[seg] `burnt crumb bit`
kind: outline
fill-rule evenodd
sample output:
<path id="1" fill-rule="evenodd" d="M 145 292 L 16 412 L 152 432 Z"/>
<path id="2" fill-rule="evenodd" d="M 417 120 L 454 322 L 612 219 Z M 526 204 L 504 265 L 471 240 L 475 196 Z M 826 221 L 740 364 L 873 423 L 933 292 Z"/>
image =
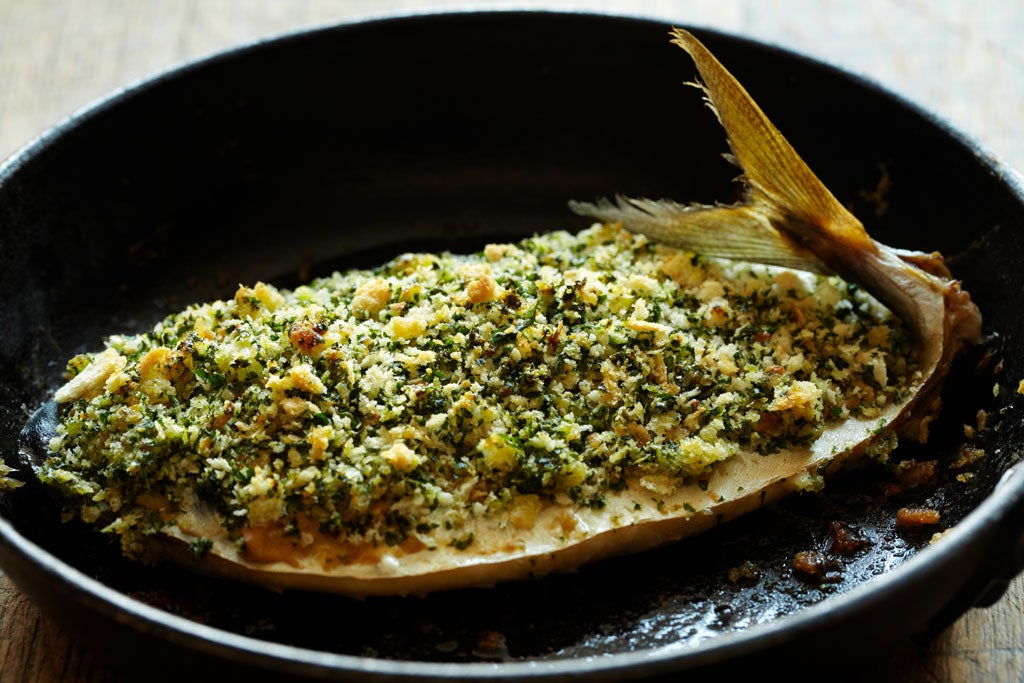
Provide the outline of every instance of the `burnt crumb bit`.
<path id="1" fill-rule="evenodd" d="M 495 630 L 490 630 L 482 633 L 478 638 L 475 646 L 473 650 L 473 655 L 483 659 L 508 661 L 510 657 L 504 634 Z"/>
<path id="2" fill-rule="evenodd" d="M 794 556 L 793 567 L 801 577 L 816 583 L 823 582 L 826 578 L 831 563 L 823 553 L 816 551 L 800 551 Z"/>
<path id="3" fill-rule="evenodd" d="M 743 563 L 735 567 L 730 568 L 727 573 L 727 578 L 730 583 L 734 585 L 750 585 L 755 583 L 760 579 L 761 573 L 760 569 L 751 561 L 744 561 Z"/>
<path id="4" fill-rule="evenodd" d="M 934 484 L 936 480 L 937 464 L 935 460 L 922 461 L 910 459 L 896 463 L 893 468 L 894 480 L 883 487 L 883 494 L 890 498 Z"/>
<path id="5" fill-rule="evenodd" d="M 896 528 L 906 530 L 914 530 L 938 524 L 941 518 L 939 511 L 932 508 L 922 507 L 906 507 L 898 509 L 896 517 Z"/>
<path id="6" fill-rule="evenodd" d="M 802 551 L 795 554 L 793 565 L 794 569 L 801 574 L 809 578 L 820 580 L 824 579 L 826 569 L 824 555 L 816 551 Z"/>
<path id="7" fill-rule="evenodd" d="M 949 465 L 950 469 L 955 470 L 963 469 L 975 463 L 985 457 L 986 453 L 985 449 L 974 447 L 963 443 L 957 450 L 955 459 Z"/>
<path id="8" fill-rule="evenodd" d="M 862 531 L 845 523 L 837 521 L 832 521 L 829 526 L 831 537 L 831 544 L 830 549 L 832 553 L 846 556 L 851 555 L 861 548 L 869 544 L 869 541 Z"/>
<path id="9" fill-rule="evenodd" d="M 964 435 L 967 440 L 973 440 L 988 429 L 989 412 L 983 409 L 979 409 L 976 414 L 975 425 L 967 424 L 963 424 L 963 431 Z M 1019 388 L 1017 393 L 1020 393 Z"/>

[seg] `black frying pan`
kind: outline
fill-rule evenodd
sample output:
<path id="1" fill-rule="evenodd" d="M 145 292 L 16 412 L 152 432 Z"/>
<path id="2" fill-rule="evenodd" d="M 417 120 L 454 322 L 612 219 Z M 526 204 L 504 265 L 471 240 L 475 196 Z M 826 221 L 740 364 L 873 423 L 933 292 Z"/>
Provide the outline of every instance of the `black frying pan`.
<path id="1" fill-rule="evenodd" d="M 901 447 L 895 458 L 938 461 L 936 479 L 921 487 L 900 490 L 890 469 L 875 465 L 842 476 L 822 496 L 800 495 L 692 540 L 636 556 L 605 561 L 569 575 L 421 598 L 355 600 L 297 593 L 280 594 L 195 576 L 171 567 L 140 567 L 82 527 L 59 523 L 57 507 L 25 471 L 18 445 L 26 418 L 59 383 L 65 359 L 98 346 L 106 333 L 138 331 L 189 303 L 232 295 L 237 283 L 265 279 L 287 286 L 335 268 L 372 264 L 411 248 L 474 250 L 485 243 L 587 224 L 567 210 L 566 202 L 616 193 L 706 202 L 731 199 L 736 170 L 721 159 L 725 138 L 696 92 L 681 85 L 695 76 L 689 58 L 667 42 L 668 25 L 650 21 L 551 13 L 487 13 L 408 18 L 354 24 L 275 40 L 193 64 L 120 95 L 61 126 L 0 169 L 0 411 L 0 445 L 28 484 L 0 499 L 0 559 L 6 572 L 39 604 L 81 637 L 117 644 L 118 656 L 155 674 L 252 670 L 348 680 L 498 678 L 610 680 L 673 673 L 714 673 L 836 656 L 836 647 L 858 647 L 846 670 L 905 636 L 939 630 L 972 605 L 990 603 L 1021 568 L 1024 474 L 1012 468 L 1020 458 L 1024 320 L 1013 300 L 1022 290 L 1024 200 L 1016 179 L 940 123 L 876 87 L 791 53 L 708 31 L 697 32 L 745 85 L 830 188 L 863 219 L 874 237 L 893 246 L 941 251 L 985 313 L 986 344 L 958 365 L 948 386 L 945 411 L 926 448 Z M 937 507 L 949 532 L 940 544 L 894 527 L 895 510 L 910 505 Z M 988 426 L 969 445 L 987 454 L 965 470 L 949 469 L 980 409 L 989 412 Z M 792 568 L 796 553 L 816 549 L 826 559 L 824 576 L 806 577 Z M 847 554 L 834 550 L 836 524 L 867 541 Z M 888 178 L 883 204 L 872 194 Z"/>

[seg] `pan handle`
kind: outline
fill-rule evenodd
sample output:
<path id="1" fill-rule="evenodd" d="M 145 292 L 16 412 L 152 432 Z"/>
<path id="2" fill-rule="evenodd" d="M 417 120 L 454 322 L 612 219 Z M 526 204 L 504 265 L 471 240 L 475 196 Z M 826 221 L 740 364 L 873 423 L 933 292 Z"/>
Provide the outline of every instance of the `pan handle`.
<path id="1" fill-rule="evenodd" d="M 991 554 L 993 561 L 982 564 L 954 598 L 937 614 L 930 621 L 919 637 L 928 640 L 949 626 L 971 608 L 984 608 L 995 604 L 1005 593 L 1011 581 L 1024 571 L 1024 464 L 1018 464 L 1006 470 L 994 490 L 1006 488 L 1016 493 L 1005 503 L 1006 509 L 998 515 L 1001 523 L 993 538 L 992 547 L 999 550 Z"/>

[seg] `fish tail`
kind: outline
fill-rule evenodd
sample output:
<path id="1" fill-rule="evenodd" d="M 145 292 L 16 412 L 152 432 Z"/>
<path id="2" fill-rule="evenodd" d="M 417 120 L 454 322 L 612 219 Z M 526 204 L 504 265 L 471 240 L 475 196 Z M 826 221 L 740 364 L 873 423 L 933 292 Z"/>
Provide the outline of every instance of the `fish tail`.
<path id="1" fill-rule="evenodd" d="M 604 199 L 596 203 L 574 202 L 569 205 L 575 212 L 605 221 L 619 221 L 628 228 L 676 246 L 714 256 L 737 258 L 819 272 L 837 272 L 829 257 L 836 248 L 875 251 L 875 244 L 859 221 L 825 187 L 742 86 L 698 39 L 687 31 L 677 28 L 672 31 L 672 42 L 681 47 L 694 59 L 708 104 L 724 128 L 733 159 L 742 170 L 746 192 L 740 203 L 731 205 L 682 205 L 666 200 L 648 200 L 617 197 L 614 203 Z"/>

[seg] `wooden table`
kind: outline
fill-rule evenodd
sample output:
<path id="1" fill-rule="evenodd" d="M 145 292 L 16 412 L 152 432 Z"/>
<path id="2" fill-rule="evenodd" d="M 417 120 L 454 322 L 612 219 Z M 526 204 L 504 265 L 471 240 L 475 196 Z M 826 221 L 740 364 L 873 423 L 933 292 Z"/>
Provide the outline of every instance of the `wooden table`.
<path id="1" fill-rule="evenodd" d="M 1024 169 L 1024 135 L 1017 133 L 1024 118 L 1024 3 L 977 0 L 969 3 L 952 0 L 860 0 L 854 4 L 835 0 L 694 0 L 689 2 L 666 0 L 571 1 L 558 3 L 518 2 L 515 7 L 595 10 L 649 16 L 676 23 L 719 28 L 801 51 L 868 77 L 935 112 L 988 149 L 1011 168 Z M 354 18 L 401 12 L 466 8 L 466 3 L 443 0 L 306 0 L 300 3 L 191 0 L 162 1 L 94 0 L 5 0 L 0 3 L 0 158 L 5 158 L 63 117 L 116 89 L 187 60 L 256 39 Z M 942 682 L 1021 680 L 1024 676 L 1024 580 L 1019 576 L 1003 599 L 991 608 L 972 610 L 928 644 L 904 643 L 879 665 L 877 679 Z M 124 680 L 114 664 L 88 651 L 37 610 L 8 579 L 0 577 L 0 681 L 88 682 Z M 477 2 L 472 7 L 499 7 Z"/>

